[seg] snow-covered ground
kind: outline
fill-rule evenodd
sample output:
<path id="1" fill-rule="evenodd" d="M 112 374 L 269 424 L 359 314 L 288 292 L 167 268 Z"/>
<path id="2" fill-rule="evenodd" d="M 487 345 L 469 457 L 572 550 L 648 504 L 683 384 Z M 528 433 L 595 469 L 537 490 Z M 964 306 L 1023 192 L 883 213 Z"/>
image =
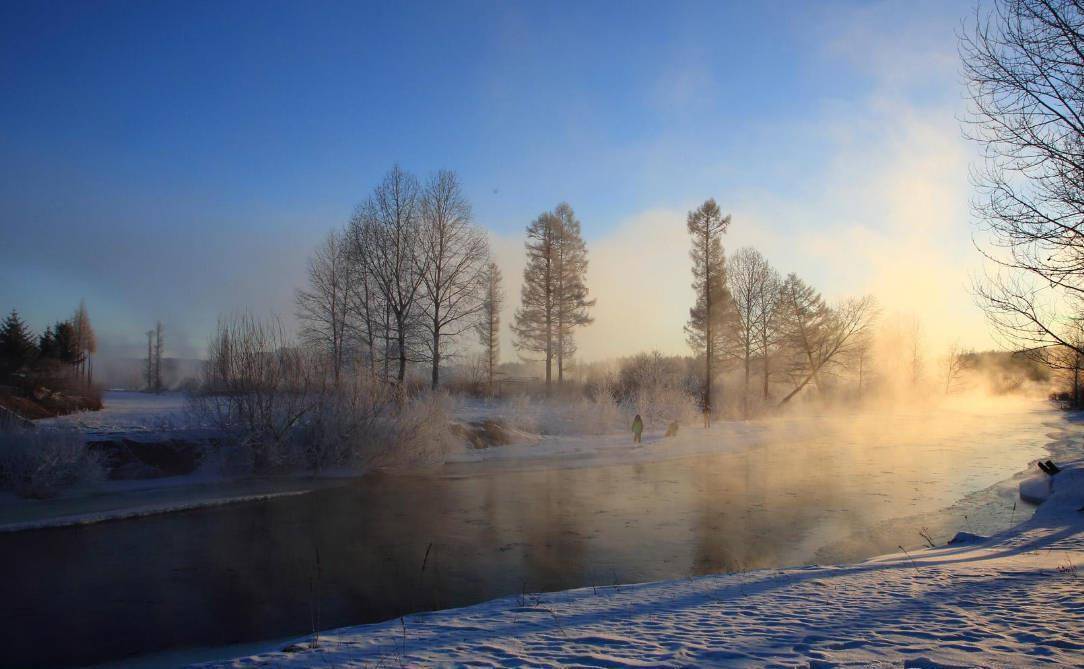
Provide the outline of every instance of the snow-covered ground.
<path id="1" fill-rule="evenodd" d="M 189 427 L 185 394 L 177 393 L 154 394 L 130 391 L 107 391 L 103 397 L 103 408 L 98 411 L 79 412 L 63 416 L 35 421 L 39 427 L 77 429 L 93 437 L 103 435 L 133 437 L 150 434 L 159 439 L 163 433 Z"/>
<path id="2" fill-rule="evenodd" d="M 249 656 L 207 666 L 221 667 L 518 666 L 910 666 L 914 667 L 1080 665 L 1084 658 L 1084 512 L 1084 460 L 1075 460 L 1056 476 L 1051 495 L 1028 522 L 988 540 L 885 556 L 854 565 L 769 570 L 627 586 L 591 588 L 548 594 L 525 594 L 460 609 L 413 615 L 387 622 L 324 632 L 315 648 L 301 638 L 286 652 Z"/>

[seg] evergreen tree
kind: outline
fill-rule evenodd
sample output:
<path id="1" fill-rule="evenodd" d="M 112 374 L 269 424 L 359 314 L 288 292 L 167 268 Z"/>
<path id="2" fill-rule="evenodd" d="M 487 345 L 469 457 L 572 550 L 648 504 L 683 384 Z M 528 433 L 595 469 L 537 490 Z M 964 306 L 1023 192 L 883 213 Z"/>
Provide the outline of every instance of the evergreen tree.
<path id="1" fill-rule="evenodd" d="M 53 328 L 53 338 L 55 353 L 53 357 L 64 363 L 75 366 L 79 365 L 82 361 L 82 354 L 79 347 L 78 338 L 71 321 L 62 321 L 55 324 Z"/>
<path id="2" fill-rule="evenodd" d="M 0 326 L 0 372 L 5 378 L 33 362 L 38 352 L 29 330 L 20 317 L 17 311 L 13 309 Z"/>
<path id="3" fill-rule="evenodd" d="M 711 198 L 695 210 L 688 213 L 687 227 L 692 243 L 690 257 L 692 261 L 693 287 L 696 294 L 696 301 L 690 311 L 690 317 L 685 329 L 688 343 L 693 350 L 704 356 L 705 368 L 703 403 L 706 419 L 710 418 L 713 409 L 712 388 L 714 376 L 725 356 L 727 328 L 734 312 L 733 301 L 727 285 L 725 262 L 722 240 L 732 218 L 728 215 L 724 217 L 715 201 Z"/>

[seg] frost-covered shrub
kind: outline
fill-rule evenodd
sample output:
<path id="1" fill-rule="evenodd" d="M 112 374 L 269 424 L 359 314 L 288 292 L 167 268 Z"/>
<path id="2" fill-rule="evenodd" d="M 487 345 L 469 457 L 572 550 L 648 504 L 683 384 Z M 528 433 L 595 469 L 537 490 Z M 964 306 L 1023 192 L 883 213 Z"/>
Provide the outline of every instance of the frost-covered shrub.
<path id="1" fill-rule="evenodd" d="M 0 432 L 0 483 L 6 488 L 12 489 L 18 496 L 41 499 L 54 496 L 66 488 L 100 482 L 104 477 L 104 470 L 98 458 L 89 450 L 81 433 L 71 430 L 50 430 L 17 429 Z"/>

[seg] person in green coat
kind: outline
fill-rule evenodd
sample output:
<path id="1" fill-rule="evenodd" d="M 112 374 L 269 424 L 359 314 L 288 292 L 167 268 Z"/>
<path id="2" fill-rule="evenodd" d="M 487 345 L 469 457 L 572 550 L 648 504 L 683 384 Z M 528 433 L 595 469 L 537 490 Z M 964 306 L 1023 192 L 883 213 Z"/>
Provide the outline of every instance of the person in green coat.
<path id="1" fill-rule="evenodd" d="M 636 413 L 632 425 L 632 429 L 634 436 L 634 443 L 641 444 L 641 437 L 643 430 L 643 421 L 640 415 Z"/>

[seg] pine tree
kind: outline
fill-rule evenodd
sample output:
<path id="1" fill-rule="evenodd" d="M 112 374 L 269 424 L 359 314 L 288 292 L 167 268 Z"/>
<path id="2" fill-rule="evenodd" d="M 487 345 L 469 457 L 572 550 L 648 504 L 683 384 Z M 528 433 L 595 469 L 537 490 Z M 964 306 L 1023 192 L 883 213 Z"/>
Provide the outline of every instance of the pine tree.
<path id="1" fill-rule="evenodd" d="M 482 349 L 487 371 L 488 392 L 492 395 L 495 367 L 499 363 L 500 351 L 500 313 L 504 299 L 504 292 L 502 286 L 502 277 L 499 267 L 491 261 L 484 271 L 482 279 L 483 289 L 483 299 L 481 317 L 476 327 Z"/>
<path id="2" fill-rule="evenodd" d="M 17 311 L 13 309 L 0 326 L 0 373 L 6 378 L 34 361 L 38 352 L 29 330 L 19 315 Z"/>
<path id="3" fill-rule="evenodd" d="M 705 356 L 705 374 L 703 400 L 705 420 L 709 420 L 713 409 L 712 388 L 714 376 L 725 356 L 727 325 L 733 314 L 733 302 L 727 285 L 724 253 L 721 239 L 732 220 L 729 215 L 724 217 L 715 201 L 711 198 L 695 210 L 688 213 L 687 228 L 692 240 L 690 255 L 692 261 L 693 287 L 696 294 L 696 301 L 690 311 L 690 317 L 685 329 L 688 343 L 693 350 Z"/>

